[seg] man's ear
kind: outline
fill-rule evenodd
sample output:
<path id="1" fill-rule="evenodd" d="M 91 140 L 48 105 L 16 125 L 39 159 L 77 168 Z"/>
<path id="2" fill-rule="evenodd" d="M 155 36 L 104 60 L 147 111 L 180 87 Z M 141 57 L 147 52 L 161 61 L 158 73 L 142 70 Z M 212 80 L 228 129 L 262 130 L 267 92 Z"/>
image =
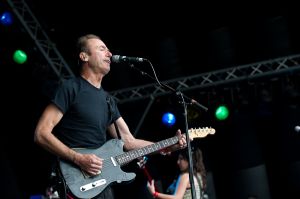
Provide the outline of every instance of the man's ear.
<path id="1" fill-rule="evenodd" d="M 86 52 L 81 52 L 79 55 L 80 59 L 83 61 L 88 61 L 88 56 Z"/>

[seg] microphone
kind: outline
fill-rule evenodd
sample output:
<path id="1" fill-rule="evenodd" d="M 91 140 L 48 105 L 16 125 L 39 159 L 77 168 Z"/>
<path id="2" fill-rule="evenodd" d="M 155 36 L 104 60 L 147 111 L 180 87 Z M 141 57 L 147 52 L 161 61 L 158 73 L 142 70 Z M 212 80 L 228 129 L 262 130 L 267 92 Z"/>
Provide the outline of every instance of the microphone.
<path id="1" fill-rule="evenodd" d="M 127 62 L 125 63 L 130 62 L 128 63 L 133 62 L 141 62 L 146 61 L 146 59 L 137 57 L 130 57 L 118 55 L 113 55 L 111 59 L 113 63 L 120 63 Z"/>
<path id="2" fill-rule="evenodd" d="M 295 126 L 294 130 L 298 133 L 300 133 L 300 126 Z"/>

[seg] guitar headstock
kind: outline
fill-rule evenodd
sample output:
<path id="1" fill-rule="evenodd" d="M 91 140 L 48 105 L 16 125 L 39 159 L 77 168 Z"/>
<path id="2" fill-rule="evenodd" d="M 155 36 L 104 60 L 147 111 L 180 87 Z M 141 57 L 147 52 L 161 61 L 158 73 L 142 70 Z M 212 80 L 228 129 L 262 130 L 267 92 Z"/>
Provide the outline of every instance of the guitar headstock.
<path id="1" fill-rule="evenodd" d="M 205 137 L 209 134 L 215 134 L 215 129 L 210 127 L 206 127 L 202 128 L 198 128 L 194 129 L 194 128 L 189 129 L 188 134 L 189 132 L 189 137 L 192 139 L 197 138 L 201 138 Z"/>

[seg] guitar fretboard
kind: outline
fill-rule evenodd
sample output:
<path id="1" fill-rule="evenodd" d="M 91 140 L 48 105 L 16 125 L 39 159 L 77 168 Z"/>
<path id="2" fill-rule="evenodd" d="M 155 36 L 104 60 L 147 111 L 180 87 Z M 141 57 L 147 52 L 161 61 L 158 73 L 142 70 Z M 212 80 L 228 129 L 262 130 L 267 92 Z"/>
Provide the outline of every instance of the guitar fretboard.
<path id="1" fill-rule="evenodd" d="M 169 138 L 155 143 L 139 149 L 134 150 L 127 152 L 124 153 L 115 157 L 116 160 L 121 166 L 126 164 L 132 161 L 133 160 L 146 155 L 149 154 L 153 153 L 160 150 L 175 144 L 178 142 L 179 138 L 176 136 Z"/>

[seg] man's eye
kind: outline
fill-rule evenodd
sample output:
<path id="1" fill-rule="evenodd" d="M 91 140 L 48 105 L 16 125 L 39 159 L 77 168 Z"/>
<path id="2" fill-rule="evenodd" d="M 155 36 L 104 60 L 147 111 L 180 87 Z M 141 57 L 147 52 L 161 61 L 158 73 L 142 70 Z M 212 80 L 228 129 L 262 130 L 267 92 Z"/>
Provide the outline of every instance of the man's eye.
<path id="1" fill-rule="evenodd" d="M 99 50 L 102 51 L 106 51 L 108 49 L 105 47 L 99 47 Z"/>

